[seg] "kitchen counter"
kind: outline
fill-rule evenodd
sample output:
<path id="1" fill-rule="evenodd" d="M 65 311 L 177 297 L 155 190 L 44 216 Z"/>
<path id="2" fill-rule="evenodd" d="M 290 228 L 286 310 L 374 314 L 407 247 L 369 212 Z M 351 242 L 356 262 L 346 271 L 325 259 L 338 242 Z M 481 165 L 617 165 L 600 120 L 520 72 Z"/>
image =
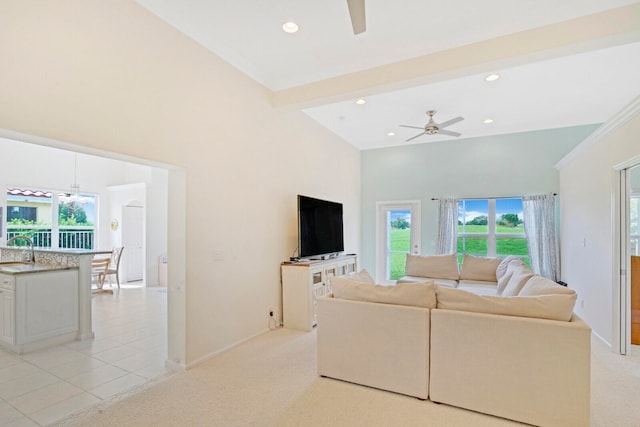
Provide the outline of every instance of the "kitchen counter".
<path id="1" fill-rule="evenodd" d="M 60 344 L 78 339 L 79 325 L 79 267 L 42 265 L 20 262 L 0 262 L 0 347 L 19 353 L 19 354 Z"/>
<path id="2" fill-rule="evenodd" d="M 13 275 L 18 274 L 25 274 L 45 272 L 52 271 L 72 269 L 77 269 L 77 267 L 64 266 L 60 265 L 38 264 L 31 263 L 25 262 L 20 262 L 9 261 L 5 262 L 0 262 L 0 273 L 11 274 Z"/>
<path id="3" fill-rule="evenodd" d="M 106 255 L 111 254 L 111 250 L 63 249 L 34 248 L 33 253 L 35 260 L 35 269 L 43 269 L 47 268 L 54 269 L 47 272 L 61 274 L 64 269 L 77 269 L 73 272 L 77 278 L 77 295 L 76 302 L 77 308 L 78 326 L 76 339 L 81 340 L 93 339 L 95 335 L 92 329 L 92 318 L 91 305 L 92 301 L 91 282 L 91 261 L 95 255 Z M 9 263 L 24 262 L 30 258 L 31 252 L 30 247 L 11 247 L 0 247 L 0 262 Z M 36 277 L 41 274 L 24 274 L 29 272 L 27 267 L 15 267 L 15 271 L 7 272 L 7 276 L 20 277 Z M 21 268 L 25 269 L 19 272 Z"/>

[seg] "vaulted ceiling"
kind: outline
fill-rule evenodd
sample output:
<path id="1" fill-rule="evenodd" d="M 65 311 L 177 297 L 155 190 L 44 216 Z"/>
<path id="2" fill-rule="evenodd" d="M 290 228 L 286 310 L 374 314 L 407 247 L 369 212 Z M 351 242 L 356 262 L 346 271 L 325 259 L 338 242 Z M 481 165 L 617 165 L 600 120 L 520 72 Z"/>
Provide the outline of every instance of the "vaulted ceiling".
<path id="1" fill-rule="evenodd" d="M 465 119 L 447 128 L 466 138 L 604 122 L 640 95 L 640 2 L 625 0 L 484 0 L 452 0 L 444 2 L 366 0 L 366 32 L 357 35 L 353 34 L 346 0 L 245 0 L 232 2 L 223 0 L 188 0 L 177 2 L 161 0 L 136 0 L 141 5 L 271 90 L 275 108 L 300 109 L 356 147 L 364 149 L 404 145 L 406 140 L 423 131 L 399 125 L 422 127 L 427 121 L 426 110 L 437 110 L 434 120 L 440 123 L 461 115 Z M 438 134 L 418 136 L 411 144 L 444 141 L 455 137 Z M 282 30 L 283 23 L 293 21 L 300 27 L 298 32 L 289 35 Z M 492 83 L 484 79 L 491 73 L 501 77 Z M 367 102 L 361 105 L 355 103 L 359 98 Z"/>

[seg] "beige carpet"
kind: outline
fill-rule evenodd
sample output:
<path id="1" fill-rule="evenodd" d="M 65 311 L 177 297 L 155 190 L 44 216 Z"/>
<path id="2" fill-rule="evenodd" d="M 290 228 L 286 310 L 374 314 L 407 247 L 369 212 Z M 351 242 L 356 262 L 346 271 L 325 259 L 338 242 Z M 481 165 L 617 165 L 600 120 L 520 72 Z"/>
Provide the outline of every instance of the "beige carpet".
<path id="1" fill-rule="evenodd" d="M 190 370 L 156 382 L 135 394 L 124 396 L 58 423 L 65 426 L 332 426 L 504 426 L 522 424 L 477 413 L 335 380 L 316 377 L 316 334 L 280 329 L 260 336 Z M 640 355 L 623 357 L 613 354 L 598 340 L 594 338 L 592 362 L 592 426 L 640 426 Z"/>

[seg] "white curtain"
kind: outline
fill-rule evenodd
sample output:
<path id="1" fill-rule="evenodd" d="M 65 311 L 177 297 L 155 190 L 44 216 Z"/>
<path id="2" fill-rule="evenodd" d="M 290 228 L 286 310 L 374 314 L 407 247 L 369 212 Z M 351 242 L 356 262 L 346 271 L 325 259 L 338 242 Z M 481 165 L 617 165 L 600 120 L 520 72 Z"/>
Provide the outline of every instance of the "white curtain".
<path id="1" fill-rule="evenodd" d="M 523 206 L 523 219 L 527 241 L 532 270 L 536 273 L 555 281 L 558 281 L 558 269 L 557 244 L 555 222 L 555 197 L 551 193 L 546 195 L 526 196 L 522 196 Z"/>
<path id="2" fill-rule="evenodd" d="M 439 198 L 439 222 L 437 248 L 437 254 L 449 254 L 457 252 L 458 206 L 458 199 L 452 198 Z"/>

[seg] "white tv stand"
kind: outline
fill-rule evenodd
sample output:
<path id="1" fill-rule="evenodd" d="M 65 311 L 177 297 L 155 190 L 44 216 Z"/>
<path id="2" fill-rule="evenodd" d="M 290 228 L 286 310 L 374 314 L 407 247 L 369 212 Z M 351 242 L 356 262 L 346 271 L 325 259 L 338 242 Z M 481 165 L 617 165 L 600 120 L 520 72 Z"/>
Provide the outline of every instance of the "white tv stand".
<path id="1" fill-rule="evenodd" d="M 330 293 L 330 277 L 351 274 L 357 272 L 357 255 L 343 255 L 326 260 L 312 260 L 307 262 L 285 263 L 281 264 L 283 305 L 283 327 L 305 331 L 311 331 L 316 324 L 316 298 Z"/>

